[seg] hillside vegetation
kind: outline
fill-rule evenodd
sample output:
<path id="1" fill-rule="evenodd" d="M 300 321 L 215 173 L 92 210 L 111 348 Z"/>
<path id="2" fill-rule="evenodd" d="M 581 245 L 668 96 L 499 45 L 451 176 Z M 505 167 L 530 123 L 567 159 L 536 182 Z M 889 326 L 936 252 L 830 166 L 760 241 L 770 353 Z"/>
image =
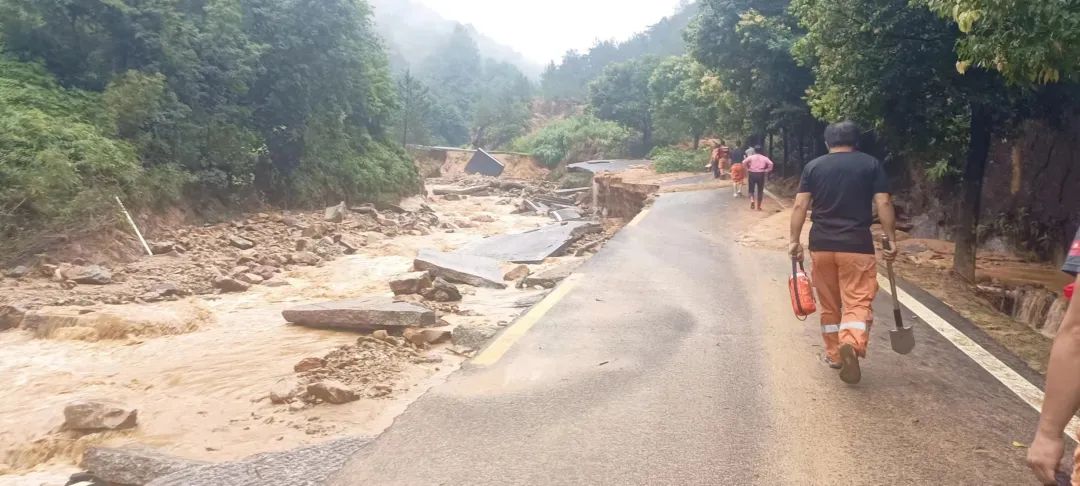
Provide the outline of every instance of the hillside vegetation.
<path id="1" fill-rule="evenodd" d="M 172 200 L 184 193 L 229 201 L 253 194 L 290 205 L 314 205 L 332 201 L 370 199 L 414 192 L 420 181 L 403 151 L 387 135 L 397 104 L 393 81 L 367 5 L 355 0 L 208 0 L 204 2 L 70 2 L 59 0 L 0 0 L 0 38 L 3 48 L 0 90 L 3 133 L 0 139 L 0 229 L 7 235 L 75 220 L 86 214 L 116 214 L 108 199 L 117 194 L 137 207 Z"/>

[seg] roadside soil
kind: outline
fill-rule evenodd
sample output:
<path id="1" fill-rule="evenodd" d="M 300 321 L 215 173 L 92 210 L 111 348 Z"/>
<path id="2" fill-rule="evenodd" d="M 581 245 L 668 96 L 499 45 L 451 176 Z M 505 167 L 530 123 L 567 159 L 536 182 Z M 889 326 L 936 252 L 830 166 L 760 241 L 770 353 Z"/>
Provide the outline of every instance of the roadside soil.
<path id="1" fill-rule="evenodd" d="M 82 452 L 91 445 L 141 444 L 181 457 L 218 462 L 237 459 L 256 453 L 283 450 L 344 435 L 377 435 L 414 399 L 455 370 L 464 359 L 454 345 L 412 346 L 360 360 L 364 366 L 351 366 L 352 378 L 377 391 L 344 405 L 272 404 L 268 395 L 277 385 L 298 378 L 292 367 L 305 358 L 324 358 L 340 347 L 357 343 L 358 334 L 287 325 L 280 313 L 287 307 L 320 301 L 391 294 L 387 281 L 410 270 L 419 249 L 452 250 L 487 236 L 526 231 L 553 223 L 550 217 L 516 213 L 515 197 L 500 194 L 452 200 L 440 196 L 414 201 L 406 214 L 350 212 L 343 223 L 325 223 L 322 211 L 258 214 L 220 225 L 178 228 L 166 234 L 149 235 L 152 240 L 170 240 L 185 250 L 116 266 L 117 284 L 71 286 L 38 273 L 0 283 L 1 304 L 15 304 L 51 312 L 110 316 L 99 325 L 121 329 L 115 333 L 63 334 L 39 338 L 22 328 L 0 332 L 0 388 L 8 392 L 0 405 L 0 484 L 63 484 Z M 430 304 L 448 326 L 504 327 L 548 291 L 540 289 L 493 290 L 459 286 L 465 298 L 458 304 Z M 81 435 L 60 431 L 65 405 L 79 398 L 103 398 L 122 402 L 139 410 L 137 429 Z M 274 267 L 268 282 L 239 293 L 218 293 L 211 283 L 251 256 L 255 261 L 240 265 Z M 327 236 L 307 238 L 312 246 L 326 245 L 319 266 L 290 263 L 300 233 L 321 225 Z M 566 255 L 531 267 L 532 272 L 586 258 L 589 251 L 574 251 L 617 231 L 622 221 L 607 221 L 604 233 L 579 242 Z M 192 295 L 149 298 L 152 286 L 171 282 Z M 256 243 L 255 252 L 235 248 L 226 241 L 236 233 Z M 345 256 L 334 238 L 362 240 L 354 254 Z M 461 187 L 469 182 L 439 181 Z M 167 330 L 154 328 L 163 321 Z"/>
<path id="2" fill-rule="evenodd" d="M 1045 372 L 1052 340 L 1026 325 L 1000 312 L 976 292 L 976 288 L 952 273 L 952 243 L 938 240 L 911 239 L 900 231 L 898 247 L 901 252 L 894 269 L 898 275 L 919 286 L 954 309 L 1023 360 L 1033 369 L 1041 373 Z M 1038 285 L 1053 290 L 1062 288 L 1068 281 L 1059 270 L 1043 263 L 1027 262 L 1013 255 L 989 252 L 979 252 L 976 272 L 980 282 L 992 282 L 1010 285 Z M 738 237 L 740 243 L 750 246 L 786 252 L 791 210 L 774 211 L 763 219 L 749 220 L 747 230 Z M 808 241 L 810 221 L 804 228 L 803 242 Z"/>

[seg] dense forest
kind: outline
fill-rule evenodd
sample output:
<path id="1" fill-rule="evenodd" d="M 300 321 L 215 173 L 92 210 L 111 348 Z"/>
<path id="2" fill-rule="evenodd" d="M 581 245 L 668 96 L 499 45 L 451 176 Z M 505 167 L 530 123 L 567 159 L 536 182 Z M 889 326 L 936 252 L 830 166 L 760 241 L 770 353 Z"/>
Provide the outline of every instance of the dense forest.
<path id="1" fill-rule="evenodd" d="M 1073 118 L 1078 104 L 1080 12 L 1065 2 L 1000 2 L 977 0 L 699 0 L 625 41 L 602 40 L 585 52 L 571 51 L 535 78 L 527 62 L 466 26 L 410 11 L 409 2 L 349 0 L 0 0 L 0 232 L 8 237 L 111 213 L 109 199 L 119 194 L 137 207 L 209 198 L 238 206 L 251 201 L 298 206 L 392 197 L 417 191 L 421 184 L 403 146 L 418 144 L 508 149 L 531 153 L 551 167 L 596 157 L 651 156 L 661 170 L 698 170 L 708 157 L 703 139 L 722 138 L 736 145 L 761 145 L 779 164 L 783 174 L 796 175 L 802 164 L 825 151 L 819 135 L 826 122 L 852 118 L 867 130 L 867 150 L 885 159 L 896 177 L 929 183 L 958 203 L 952 212 L 961 274 L 972 275 L 985 171 L 993 140 L 1012 135 L 1031 119 L 1055 128 Z M 1044 219 L 1039 241 L 1064 241 L 1064 227 L 1077 222 Z"/>

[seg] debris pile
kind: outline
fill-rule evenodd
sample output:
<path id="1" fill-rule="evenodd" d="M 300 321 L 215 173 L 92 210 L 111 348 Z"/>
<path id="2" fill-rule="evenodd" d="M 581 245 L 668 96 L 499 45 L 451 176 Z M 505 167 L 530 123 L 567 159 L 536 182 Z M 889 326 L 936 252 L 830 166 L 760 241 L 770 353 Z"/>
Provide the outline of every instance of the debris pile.
<path id="1" fill-rule="evenodd" d="M 306 358 L 295 365 L 296 378 L 282 381 L 270 393 L 270 401 L 277 404 L 292 404 L 296 408 L 324 403 L 341 404 L 364 398 L 379 398 L 389 396 L 395 389 L 395 382 L 407 364 L 429 364 L 441 362 L 441 358 L 436 355 L 427 356 L 421 352 L 431 344 L 442 342 L 449 338 L 449 331 L 437 329 L 409 329 L 394 337 L 385 331 L 376 331 L 371 335 L 360 336 L 355 344 L 340 346 L 321 358 Z"/>
<path id="2" fill-rule="evenodd" d="M 374 238 L 431 234 L 442 221 L 427 204 L 417 203 L 410 211 L 393 204 L 369 204 L 347 208 L 341 204 L 316 212 L 257 213 L 233 222 L 163 230 L 151 236 L 150 246 L 156 257 L 143 258 L 127 264 L 97 265 L 81 260 L 58 262 L 43 254 L 31 262 L 4 270 L 0 291 L 28 308 L 62 305 L 116 304 L 173 300 L 192 295 L 246 291 L 256 285 L 284 285 L 283 274 L 295 267 L 316 265 L 358 251 Z"/>

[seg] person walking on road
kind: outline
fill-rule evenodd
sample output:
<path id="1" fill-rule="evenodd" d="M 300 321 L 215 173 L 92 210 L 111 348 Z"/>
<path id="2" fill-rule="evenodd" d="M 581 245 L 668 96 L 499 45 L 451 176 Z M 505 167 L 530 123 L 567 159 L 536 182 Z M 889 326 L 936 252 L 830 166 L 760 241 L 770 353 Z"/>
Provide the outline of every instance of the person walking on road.
<path id="1" fill-rule="evenodd" d="M 1057 484 L 1057 476 L 1064 453 L 1064 432 L 1067 425 L 1080 407 L 1080 292 L 1074 292 L 1052 348 L 1047 372 L 1045 396 L 1036 435 L 1028 453 L 1028 463 L 1042 484 Z M 1076 278 L 1080 272 L 1080 231 L 1078 231 L 1062 270 Z M 1072 485 L 1080 486 L 1080 450 L 1078 448 L 1072 476 Z M 1076 287 L 1080 289 L 1080 276 L 1076 281 Z"/>
<path id="2" fill-rule="evenodd" d="M 728 164 L 730 163 L 730 149 L 723 140 L 720 143 L 716 145 L 711 154 L 710 165 L 715 179 L 721 178 L 724 174 Z"/>
<path id="3" fill-rule="evenodd" d="M 774 165 L 772 161 L 767 157 L 759 153 L 761 148 L 751 148 L 747 150 L 747 158 L 742 162 L 749 175 L 749 193 L 751 197 L 751 209 L 762 210 L 765 183 L 768 174 L 772 172 Z"/>
<path id="4" fill-rule="evenodd" d="M 809 238 L 813 281 L 821 308 L 821 328 L 826 351 L 826 360 L 831 367 L 840 370 L 840 379 L 853 385 L 861 380 L 860 358 L 866 358 L 869 333 L 873 318 L 872 302 L 878 290 L 874 238 L 871 232 L 873 220 L 872 206 L 876 206 L 886 236 L 895 242 L 895 213 L 883 164 L 870 155 L 857 151 L 859 130 L 853 122 L 840 122 L 828 126 L 825 131 L 825 140 L 830 153 L 808 163 L 803 172 L 792 215 L 789 252 L 792 258 L 802 262 L 804 255 L 801 238 L 808 211 L 812 207 L 812 226 Z M 891 261 L 897 256 L 894 244 L 889 251 L 883 250 L 884 258 Z"/>
<path id="5" fill-rule="evenodd" d="M 732 160 L 730 168 L 731 178 L 733 189 L 733 197 L 740 197 L 743 193 L 743 188 L 745 187 L 746 177 L 746 170 L 742 161 L 738 161 Z"/>

